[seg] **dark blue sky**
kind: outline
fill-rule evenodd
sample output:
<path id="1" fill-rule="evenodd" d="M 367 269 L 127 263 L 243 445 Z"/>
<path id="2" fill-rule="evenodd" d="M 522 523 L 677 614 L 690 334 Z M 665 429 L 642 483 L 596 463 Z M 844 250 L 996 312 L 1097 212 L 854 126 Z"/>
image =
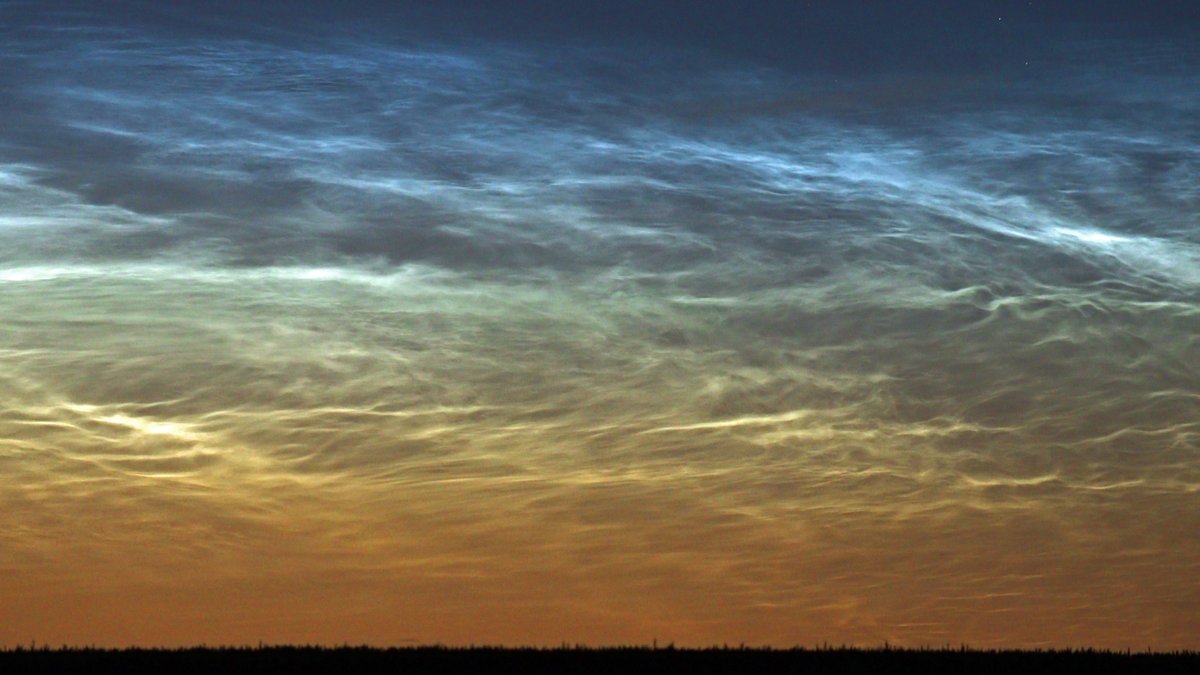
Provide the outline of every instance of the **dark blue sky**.
<path id="1" fill-rule="evenodd" d="M 234 2 L 222 0 L 200 3 L 106 2 L 102 11 L 111 21 L 159 24 L 172 30 L 211 31 L 228 36 L 251 31 L 260 37 L 266 28 L 285 41 L 290 31 L 310 32 L 316 20 L 324 31 L 372 34 L 378 32 L 457 40 L 474 38 L 528 43 L 629 42 L 670 47 L 698 47 L 794 70 L 848 73 L 902 70 L 1010 69 L 1014 64 L 1043 55 L 1056 43 L 1081 36 L 1186 35 L 1200 29 L 1200 3 L 1183 1 L 1133 2 L 1114 0 L 1045 2 L 1036 0 L 868 2 L 809 1 L 689 2 L 681 0 L 588 2 L 455 0 L 448 2 Z M 95 3 L 58 3 L 97 12 Z"/>

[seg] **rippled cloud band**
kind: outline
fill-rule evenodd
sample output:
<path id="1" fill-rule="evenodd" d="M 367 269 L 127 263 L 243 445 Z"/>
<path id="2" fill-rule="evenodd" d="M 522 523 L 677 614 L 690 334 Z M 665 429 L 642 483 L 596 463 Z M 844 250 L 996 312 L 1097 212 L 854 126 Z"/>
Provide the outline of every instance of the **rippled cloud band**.
<path id="1" fill-rule="evenodd" d="M 0 362 L 0 642 L 147 643 L 335 642 L 635 642 L 812 644 L 817 642 L 1195 648 L 1200 512 L 1200 59 L 1186 41 L 1078 40 L 1045 50 L 1036 69 L 1013 75 L 876 73 L 830 78 L 681 46 L 424 39 L 419 31 L 192 33 L 9 2 L 0 18 Z"/>

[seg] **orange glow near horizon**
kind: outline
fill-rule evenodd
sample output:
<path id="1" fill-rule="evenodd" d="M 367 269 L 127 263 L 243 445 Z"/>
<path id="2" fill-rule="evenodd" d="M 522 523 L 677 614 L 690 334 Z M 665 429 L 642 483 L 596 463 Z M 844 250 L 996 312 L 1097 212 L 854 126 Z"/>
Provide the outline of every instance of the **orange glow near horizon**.
<path id="1" fill-rule="evenodd" d="M 519 288 L 465 300 L 429 281 L 378 279 L 375 285 L 221 278 L 175 286 L 187 299 L 149 289 L 173 286 L 159 277 L 118 281 L 64 277 L 5 288 L 25 326 L 57 349 L 8 348 L 1 357 L 7 392 L 0 508 L 4 557 L 2 644 L 179 645 L 197 643 L 632 643 L 812 645 L 820 642 L 906 645 L 1188 647 L 1193 616 L 1187 591 L 1198 544 L 1176 533 L 1193 531 L 1195 486 L 1175 468 L 1187 450 L 1154 433 L 1118 432 L 1104 439 L 1032 436 L 1023 431 L 941 418 L 902 418 L 894 407 L 906 384 L 870 373 L 823 376 L 829 360 L 733 366 L 727 352 L 593 334 L 573 321 L 573 311 L 604 319 L 605 306 L 590 299 L 536 295 L 526 303 Z M 87 329 L 56 314 L 68 297 L 115 323 L 124 315 L 137 330 Z M 290 293 L 302 293 L 318 333 L 254 315 L 285 317 Z M 1159 446 L 1158 455 L 1100 468 L 1089 458 L 1133 449 Z M 467 339 L 493 310 L 512 328 L 486 343 Z M 769 397 L 779 382 L 800 383 L 794 409 L 779 412 Z M 435 313 L 455 319 L 424 345 L 413 334 Z M 407 319 L 386 321 L 373 308 L 400 293 Z M 133 296 L 150 298 L 131 313 L 104 304 Z M 547 307 L 557 307 L 554 331 L 536 329 Z M 581 342 L 592 354 L 587 369 L 573 368 Z M 1027 450 L 1049 444 L 1061 449 L 1055 458 Z"/>

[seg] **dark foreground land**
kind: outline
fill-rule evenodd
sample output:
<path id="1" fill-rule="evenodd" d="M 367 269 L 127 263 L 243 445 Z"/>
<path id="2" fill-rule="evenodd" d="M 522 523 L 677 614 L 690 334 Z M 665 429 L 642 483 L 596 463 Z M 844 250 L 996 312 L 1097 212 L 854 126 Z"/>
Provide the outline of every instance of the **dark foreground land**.
<path id="1" fill-rule="evenodd" d="M 878 674 L 901 673 L 1200 673 L 1200 652 L 1134 653 L 1087 650 L 1019 651 L 989 651 L 965 649 L 772 649 L 738 648 L 685 649 L 636 647 L 536 649 L 479 647 L 463 648 L 425 647 L 392 648 L 348 647 L 333 648 L 281 646 L 253 648 L 127 649 L 122 650 L 22 648 L 0 651 L 0 673 L 150 673 L 164 675 L 171 673 L 333 673 L 339 675 L 364 675 L 372 673 L 648 673 L 867 673 Z"/>

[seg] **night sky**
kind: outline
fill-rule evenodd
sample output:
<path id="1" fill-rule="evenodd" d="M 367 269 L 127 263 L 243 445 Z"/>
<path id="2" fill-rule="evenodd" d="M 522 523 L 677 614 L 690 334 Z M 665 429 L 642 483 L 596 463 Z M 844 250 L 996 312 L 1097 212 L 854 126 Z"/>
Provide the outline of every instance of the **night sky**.
<path id="1" fill-rule="evenodd" d="M 1200 2 L 359 2 L 147 2 L 0 2 L 0 644 L 426 643 L 859 644 L 1200 648 Z"/>

